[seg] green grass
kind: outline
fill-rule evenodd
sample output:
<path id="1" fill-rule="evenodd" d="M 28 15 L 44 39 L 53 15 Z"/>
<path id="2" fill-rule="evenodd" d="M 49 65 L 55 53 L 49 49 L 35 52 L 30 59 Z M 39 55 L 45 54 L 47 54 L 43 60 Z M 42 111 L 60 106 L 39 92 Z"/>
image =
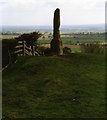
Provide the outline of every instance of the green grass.
<path id="1" fill-rule="evenodd" d="M 19 57 L 18 62 L 14 64 L 4 71 L 3 72 L 3 117 L 24 118 L 39 118 L 37 117 L 44 118 L 102 118 L 106 117 L 105 112 L 105 60 L 103 55 L 80 54 L 72 54 L 68 56 L 51 56 L 45 57 L 47 56 L 35 57 Z"/>

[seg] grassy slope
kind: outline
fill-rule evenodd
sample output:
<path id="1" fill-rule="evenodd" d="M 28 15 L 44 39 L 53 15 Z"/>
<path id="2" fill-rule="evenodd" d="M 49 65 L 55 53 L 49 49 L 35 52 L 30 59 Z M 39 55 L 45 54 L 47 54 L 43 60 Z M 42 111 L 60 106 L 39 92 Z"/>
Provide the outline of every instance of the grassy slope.
<path id="1" fill-rule="evenodd" d="M 98 55 L 85 55 L 73 54 L 70 56 L 60 56 L 38 57 L 20 57 L 17 63 L 13 65 L 9 68 L 3 72 L 3 116 L 6 116 L 20 118 L 24 117 L 27 118 L 43 117 L 47 118 L 50 117 L 54 118 L 63 117 L 78 117 L 82 118 L 87 117 L 105 117 L 105 80 L 104 76 L 105 71 L 104 56 Z"/>

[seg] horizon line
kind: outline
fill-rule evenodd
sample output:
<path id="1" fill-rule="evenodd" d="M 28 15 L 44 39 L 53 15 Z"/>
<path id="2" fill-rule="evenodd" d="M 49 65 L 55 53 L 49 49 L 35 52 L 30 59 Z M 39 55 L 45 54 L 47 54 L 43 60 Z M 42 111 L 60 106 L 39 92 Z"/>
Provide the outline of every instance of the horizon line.
<path id="1" fill-rule="evenodd" d="M 79 26 L 83 25 L 85 26 L 86 25 L 105 25 L 105 23 L 95 23 L 91 24 L 72 24 L 66 25 L 68 24 L 60 25 L 61 26 L 78 26 L 81 25 Z M 33 25 L 29 25 L 31 24 L 27 25 L 20 25 L 22 24 L 18 25 L 19 24 L 15 25 L 0 25 L 1 27 L 4 26 L 54 26 L 52 25 L 35 25 L 37 24 Z"/>

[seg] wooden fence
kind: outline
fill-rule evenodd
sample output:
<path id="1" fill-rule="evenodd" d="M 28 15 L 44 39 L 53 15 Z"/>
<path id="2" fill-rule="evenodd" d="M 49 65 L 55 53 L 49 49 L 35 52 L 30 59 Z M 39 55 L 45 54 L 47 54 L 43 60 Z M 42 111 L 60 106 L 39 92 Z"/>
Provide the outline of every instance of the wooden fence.
<path id="1" fill-rule="evenodd" d="M 30 47 L 32 46 L 27 46 L 26 43 L 26 41 L 18 41 L 18 44 L 15 48 L 14 54 L 17 54 L 19 56 L 24 56 L 28 55 L 29 56 L 33 56 L 37 55 L 40 56 L 39 52 L 36 51 L 35 46 Z"/>

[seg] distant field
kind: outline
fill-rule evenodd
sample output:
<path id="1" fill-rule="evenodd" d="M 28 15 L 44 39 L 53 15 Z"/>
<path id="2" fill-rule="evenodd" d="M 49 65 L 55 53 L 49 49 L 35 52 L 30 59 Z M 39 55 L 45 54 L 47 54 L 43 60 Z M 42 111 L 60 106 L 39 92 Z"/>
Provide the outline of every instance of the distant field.
<path id="1" fill-rule="evenodd" d="M 62 37 L 61 39 L 64 45 L 65 44 L 70 44 L 68 45 L 72 44 L 70 45 L 75 44 L 78 42 L 81 43 L 86 43 L 99 42 L 104 42 L 105 40 L 105 38 L 103 37 L 100 38 L 94 37 L 95 38 L 83 37 L 76 38 L 72 37 Z M 38 40 L 38 43 L 43 44 L 49 44 L 51 40 Z"/>
<path id="2" fill-rule="evenodd" d="M 77 52 L 81 52 L 81 48 L 80 45 L 76 45 L 64 44 L 63 47 L 67 47 L 71 49 L 73 53 L 74 51 Z M 40 46 L 48 48 L 50 48 L 50 44 L 40 44 Z"/>
<path id="3" fill-rule="evenodd" d="M 0 35 L 0 40 L 5 39 L 10 39 L 20 36 L 18 35 Z"/>
<path id="4" fill-rule="evenodd" d="M 72 51 L 79 52 L 81 51 L 80 45 L 77 45 L 77 43 L 89 43 L 100 42 L 104 42 L 105 40 L 104 35 L 100 34 L 102 35 L 95 35 L 97 34 L 91 35 L 80 35 L 76 34 L 78 35 L 74 35 L 74 37 L 61 37 L 61 39 L 63 43 L 63 47 L 67 47 L 71 48 Z M 51 39 L 43 39 L 45 40 L 41 39 L 42 40 L 39 40 L 36 42 L 42 46 L 46 47 L 50 47 L 50 45 Z"/>
<path id="5" fill-rule="evenodd" d="M 105 41 L 105 35 L 103 34 L 94 34 L 90 35 L 92 34 L 87 34 L 83 35 L 78 33 L 78 34 L 71 35 L 73 34 L 69 35 L 69 37 L 64 36 L 66 37 L 62 37 L 64 35 L 61 35 L 61 40 L 63 41 L 63 44 L 76 44 L 78 41 L 83 43 L 84 42 L 93 42 L 97 41 L 101 42 Z M 38 43 L 49 44 L 52 38 L 52 35 L 50 39 L 50 36 L 48 39 L 48 36 L 44 36 L 44 39 L 42 39 L 42 36 L 38 41 Z M 20 36 L 18 35 L 0 35 L 0 39 L 9 39 L 14 38 Z"/>
<path id="6" fill-rule="evenodd" d="M 61 37 L 61 39 L 63 43 L 63 47 L 67 47 L 71 48 L 72 51 L 79 52 L 81 51 L 80 46 L 81 45 L 75 45 L 78 43 L 85 43 L 100 42 L 104 42 L 105 41 L 104 34 L 95 34 L 89 35 L 75 34 L 75 35 L 70 36 L 72 37 Z M 40 46 L 49 47 L 50 47 L 50 43 L 52 38 L 44 37 L 46 38 L 37 40 L 37 42 Z M 1 36 L 0 34 L 0 39 L 9 39 L 14 38 L 20 36 L 18 35 L 3 35 Z"/>

